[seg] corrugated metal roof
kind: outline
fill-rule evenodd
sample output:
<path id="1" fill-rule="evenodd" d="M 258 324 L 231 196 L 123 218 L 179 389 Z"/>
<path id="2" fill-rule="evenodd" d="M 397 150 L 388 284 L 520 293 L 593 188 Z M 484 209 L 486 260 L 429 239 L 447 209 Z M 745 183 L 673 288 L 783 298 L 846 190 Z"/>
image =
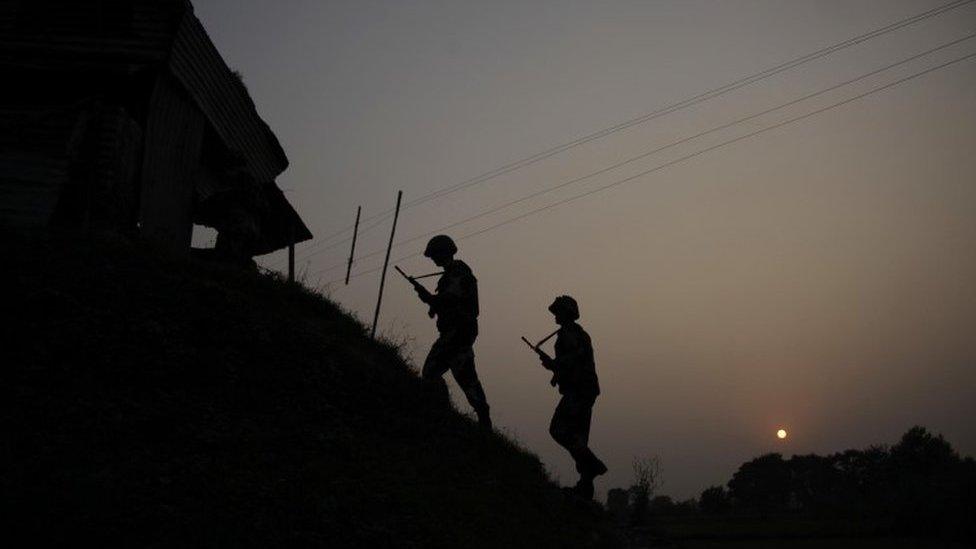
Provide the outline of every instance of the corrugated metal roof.
<path id="1" fill-rule="evenodd" d="M 254 104 L 242 82 L 226 64 L 204 30 L 202 24 L 189 9 L 185 14 L 175 37 L 169 63 L 170 70 L 183 85 L 194 99 L 224 143 L 231 149 L 242 154 L 251 172 L 258 181 L 272 181 L 288 166 L 288 160 L 277 139 L 257 113 Z"/>
<path id="2" fill-rule="evenodd" d="M 269 209 L 268 214 L 260 220 L 264 239 L 264 247 L 257 251 L 256 255 L 262 255 L 293 244 L 311 239 L 313 236 L 276 184 L 270 183 L 264 187 L 264 197 Z"/>
<path id="3" fill-rule="evenodd" d="M 312 235 L 295 210 L 289 203 L 275 183 L 276 177 L 288 167 L 288 160 L 278 140 L 259 114 L 245 86 L 226 64 L 195 15 L 188 9 L 177 33 L 169 62 L 170 69 L 198 104 L 224 145 L 242 156 L 255 180 L 263 183 L 263 194 L 270 209 L 261 216 L 262 244 L 259 254 L 269 253 L 287 245 L 311 239 Z"/>

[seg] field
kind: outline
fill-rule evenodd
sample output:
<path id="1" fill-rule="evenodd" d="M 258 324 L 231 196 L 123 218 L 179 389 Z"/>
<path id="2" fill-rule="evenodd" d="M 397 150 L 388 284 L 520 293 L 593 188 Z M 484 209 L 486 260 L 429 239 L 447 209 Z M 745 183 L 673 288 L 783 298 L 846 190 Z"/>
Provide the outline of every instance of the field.
<path id="1" fill-rule="evenodd" d="M 798 517 L 721 516 L 658 517 L 650 527 L 633 529 L 631 533 L 631 546 L 636 548 L 653 547 L 667 547 L 685 549 L 753 549 L 829 549 L 962 549 L 970 546 L 966 544 L 928 539 L 899 538 L 881 534 L 889 525 L 877 523 L 855 522 Z"/>
<path id="2" fill-rule="evenodd" d="M 960 549 L 970 546 L 963 544 L 958 544 L 933 540 L 921 540 L 882 538 L 825 538 L 821 539 L 776 539 L 754 540 L 688 540 L 672 543 L 670 547 L 685 549 L 709 549 L 713 548 L 730 549 L 832 549 Z"/>

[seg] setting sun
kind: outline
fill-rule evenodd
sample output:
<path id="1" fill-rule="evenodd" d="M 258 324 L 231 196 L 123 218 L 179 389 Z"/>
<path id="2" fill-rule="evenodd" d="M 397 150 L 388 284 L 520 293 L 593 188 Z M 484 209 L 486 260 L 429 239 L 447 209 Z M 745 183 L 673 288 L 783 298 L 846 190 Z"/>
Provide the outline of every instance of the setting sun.
<path id="1" fill-rule="evenodd" d="M 779 439 L 783 439 L 787 438 L 787 431 L 784 429 L 779 429 L 776 434 L 776 435 Z"/>

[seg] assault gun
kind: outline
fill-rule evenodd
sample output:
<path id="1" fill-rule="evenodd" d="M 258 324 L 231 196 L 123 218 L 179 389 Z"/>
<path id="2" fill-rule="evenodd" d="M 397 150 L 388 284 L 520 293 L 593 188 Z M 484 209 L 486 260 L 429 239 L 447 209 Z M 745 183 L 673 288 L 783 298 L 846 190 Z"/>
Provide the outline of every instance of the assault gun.
<path id="1" fill-rule="evenodd" d="M 550 385 L 555 387 L 558 383 L 558 372 L 549 366 L 554 363 L 554 359 L 545 352 L 541 350 L 540 346 L 558 333 L 558 330 L 542 340 L 537 344 L 533 345 L 530 341 L 523 336 L 521 338 L 539 357 L 542 360 L 544 367 L 553 371 L 553 375 L 550 381 Z"/>
<path id="2" fill-rule="evenodd" d="M 395 264 L 394 268 L 398 272 L 411 284 L 420 296 L 421 300 L 428 304 L 432 295 L 429 290 L 416 280 L 419 277 L 413 277 L 407 274 Z M 432 319 L 435 315 L 434 309 L 431 305 L 428 311 L 428 316 Z M 434 273 L 438 275 L 442 273 Z M 424 275 L 427 276 L 434 276 L 432 275 Z"/>

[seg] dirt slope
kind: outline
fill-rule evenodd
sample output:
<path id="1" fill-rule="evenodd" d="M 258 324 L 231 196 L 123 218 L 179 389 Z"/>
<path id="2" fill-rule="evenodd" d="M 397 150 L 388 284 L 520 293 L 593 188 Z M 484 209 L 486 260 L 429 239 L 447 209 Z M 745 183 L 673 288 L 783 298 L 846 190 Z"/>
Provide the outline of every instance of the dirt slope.
<path id="1" fill-rule="evenodd" d="M 419 379 L 392 346 L 369 341 L 363 326 L 323 297 L 273 278 L 197 262 L 161 258 L 124 243 L 69 243 L 2 236 L 4 342 L 1 354 L 5 436 L 1 480 L 6 518 L 15 526 L 10 535 L 30 535 L 36 546 L 96 541 L 125 546 L 575 547 L 615 545 L 598 508 L 565 498 L 546 476 L 538 459 L 500 436 L 482 434 L 470 420 L 424 396 Z"/>

